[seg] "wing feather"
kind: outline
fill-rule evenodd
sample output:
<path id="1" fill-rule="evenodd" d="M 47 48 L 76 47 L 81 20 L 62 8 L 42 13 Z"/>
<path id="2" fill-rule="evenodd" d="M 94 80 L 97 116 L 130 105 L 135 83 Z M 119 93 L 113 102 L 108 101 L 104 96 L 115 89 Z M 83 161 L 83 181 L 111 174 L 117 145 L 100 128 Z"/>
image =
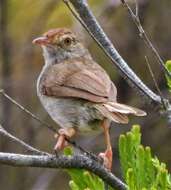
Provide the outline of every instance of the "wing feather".
<path id="1" fill-rule="evenodd" d="M 48 86 L 50 87 L 46 86 L 45 89 L 45 95 L 49 96 L 60 97 L 64 97 L 68 98 L 70 97 L 74 98 L 75 97 L 80 98 L 94 102 L 98 103 L 102 102 L 106 102 L 107 100 L 108 99 L 98 96 L 95 95 L 82 90 L 69 87 L 61 86 L 57 86 L 57 85 L 55 86 Z"/>
<path id="2" fill-rule="evenodd" d="M 116 94 L 116 89 L 114 88 L 112 83 L 106 72 L 96 63 L 92 62 L 94 63 L 88 65 L 82 62 L 75 60 L 70 60 L 70 62 L 62 63 L 50 66 L 50 68 L 46 71 L 46 75 L 43 80 L 42 83 L 45 90 L 47 96 L 64 97 L 70 97 L 81 98 L 94 102 L 105 102 L 110 99 L 111 96 L 112 98 L 117 95 Z"/>
<path id="3" fill-rule="evenodd" d="M 92 93 L 92 94 L 104 97 L 108 97 L 109 96 L 109 92 L 110 90 L 109 85 L 107 86 L 105 86 L 105 84 L 103 80 L 101 80 L 101 78 L 95 74 L 93 72 L 86 69 L 79 72 L 75 73 L 69 77 L 67 79 L 64 84 L 64 86 L 67 86 L 72 87 L 86 91 Z"/>

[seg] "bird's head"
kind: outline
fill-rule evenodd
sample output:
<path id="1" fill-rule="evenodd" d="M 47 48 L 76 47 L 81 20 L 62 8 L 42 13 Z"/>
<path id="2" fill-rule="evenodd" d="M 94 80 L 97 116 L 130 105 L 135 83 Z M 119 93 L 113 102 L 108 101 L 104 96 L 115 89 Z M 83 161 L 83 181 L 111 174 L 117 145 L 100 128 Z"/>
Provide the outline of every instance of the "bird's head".
<path id="1" fill-rule="evenodd" d="M 75 34 L 68 29 L 64 28 L 58 28 L 56 29 L 52 29 L 45 33 L 40 37 L 37 38 L 33 40 L 33 43 L 36 44 L 40 45 L 43 49 L 44 55 L 46 61 L 51 61 L 57 63 L 58 63 L 69 58 L 79 57 L 87 53 L 87 49 L 83 47 L 82 43 L 78 40 Z"/>

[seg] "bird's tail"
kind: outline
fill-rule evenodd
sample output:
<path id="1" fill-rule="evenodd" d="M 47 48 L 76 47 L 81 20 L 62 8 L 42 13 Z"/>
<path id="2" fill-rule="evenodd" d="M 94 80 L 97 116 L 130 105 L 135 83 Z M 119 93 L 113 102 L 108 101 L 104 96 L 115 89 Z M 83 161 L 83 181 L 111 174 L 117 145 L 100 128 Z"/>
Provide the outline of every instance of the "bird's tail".
<path id="1" fill-rule="evenodd" d="M 137 116 L 144 116 L 147 114 L 144 111 L 137 108 L 115 102 L 106 102 L 108 103 L 100 104 L 96 104 L 95 107 L 97 109 L 107 118 L 117 123 L 121 123 L 124 124 L 128 123 L 129 119 L 128 120 L 128 115 L 131 114 Z"/>

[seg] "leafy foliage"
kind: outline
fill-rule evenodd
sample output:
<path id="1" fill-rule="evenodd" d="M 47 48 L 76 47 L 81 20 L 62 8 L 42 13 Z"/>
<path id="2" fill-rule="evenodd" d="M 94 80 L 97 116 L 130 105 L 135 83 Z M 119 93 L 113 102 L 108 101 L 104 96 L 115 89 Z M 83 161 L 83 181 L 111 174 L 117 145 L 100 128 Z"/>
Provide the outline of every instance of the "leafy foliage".
<path id="1" fill-rule="evenodd" d="M 138 125 L 134 125 L 131 131 L 132 132 L 129 132 L 125 135 L 121 135 L 119 141 L 119 149 L 121 165 L 122 170 L 124 178 L 130 190 L 167 190 L 171 189 L 171 178 L 169 173 L 168 175 L 168 171 L 165 164 L 160 162 L 157 157 L 154 158 L 152 157 L 150 147 L 144 147 L 140 144 L 141 140 L 140 128 Z"/>
<path id="2" fill-rule="evenodd" d="M 119 151 L 120 157 L 121 167 L 125 181 L 128 186 L 128 190 L 171 190 L 171 177 L 166 168 L 165 164 L 159 161 L 157 157 L 152 157 L 151 151 L 150 147 L 143 147 L 141 144 L 141 137 L 140 128 L 138 125 L 134 125 L 131 131 L 124 135 L 121 135 L 119 141 Z M 85 170 L 81 169 L 68 169 L 67 172 L 70 176 L 72 180 L 69 183 L 72 190 L 104 190 L 105 188 L 104 182 L 100 178 L 93 174 Z M 66 148 L 63 153 L 67 156 L 73 155 L 72 148 Z M 110 186 L 108 190 L 113 190 Z"/>
<path id="3" fill-rule="evenodd" d="M 167 82 L 169 89 L 170 93 L 171 91 L 171 78 L 170 77 L 166 75 Z M 171 72 L 171 60 L 168 60 L 165 65 L 169 72 Z"/>

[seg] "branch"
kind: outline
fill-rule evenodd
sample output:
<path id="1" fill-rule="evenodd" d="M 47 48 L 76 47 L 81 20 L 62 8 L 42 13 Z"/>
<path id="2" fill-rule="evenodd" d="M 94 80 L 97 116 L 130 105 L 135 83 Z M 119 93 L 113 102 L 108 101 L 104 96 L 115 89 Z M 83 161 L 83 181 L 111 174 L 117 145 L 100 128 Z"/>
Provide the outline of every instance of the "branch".
<path id="1" fill-rule="evenodd" d="M 163 107 L 166 111 L 166 107 L 162 93 L 158 85 L 153 72 L 151 67 L 147 56 L 145 56 L 146 63 L 151 76 L 155 86 L 157 90 L 160 95 L 163 106 Z"/>
<path id="2" fill-rule="evenodd" d="M 109 39 L 106 35 L 94 16 L 89 7 L 87 3 L 87 0 L 63 0 L 64 2 L 68 7 L 76 18 L 83 26 L 97 43 L 100 47 L 112 61 L 118 70 L 121 71 L 122 76 L 127 79 L 131 83 L 133 87 L 137 87 L 140 93 L 142 94 L 149 100 L 157 106 L 162 107 L 161 97 L 153 92 L 153 91 L 146 86 L 127 64 L 117 51 Z M 168 104 L 168 100 L 165 99 L 165 100 Z M 167 104 L 169 108 L 169 106 L 171 105 Z"/>
<path id="3" fill-rule="evenodd" d="M 88 158 L 88 157 L 81 155 L 77 155 L 68 157 L 64 156 L 61 156 L 57 158 L 54 156 L 45 156 L 25 155 L 8 153 L 4 153 L 0 152 L 0 163 L 3 164 L 18 167 L 32 167 L 53 168 L 62 168 L 66 169 L 73 168 L 81 169 L 85 169 L 91 172 L 92 172 L 101 178 L 105 182 L 112 186 L 112 187 L 117 189 L 120 190 L 126 190 L 127 186 L 120 180 L 106 169 L 100 164 L 97 162 Z"/>
<path id="4" fill-rule="evenodd" d="M 13 141 L 14 142 L 18 143 L 19 144 L 23 147 L 28 151 L 32 153 L 34 153 L 38 155 L 49 155 L 48 153 L 41 151 L 29 145 L 23 141 L 14 136 L 8 132 L 0 125 L 0 134 L 1 134 L 6 137 Z"/>
<path id="5" fill-rule="evenodd" d="M 171 73 L 169 71 L 165 66 L 164 62 L 156 49 L 153 45 L 146 33 L 141 24 L 139 17 L 136 10 L 136 13 L 134 13 L 128 4 L 125 0 L 121 0 L 122 4 L 125 6 L 129 13 L 133 21 L 137 27 L 138 31 L 139 29 L 139 34 L 140 38 L 144 41 L 147 47 L 151 50 L 157 61 L 161 67 L 164 72 L 165 73 L 170 77 L 171 77 Z M 136 7 L 138 7 L 137 0 L 135 0 L 136 2 Z"/>

